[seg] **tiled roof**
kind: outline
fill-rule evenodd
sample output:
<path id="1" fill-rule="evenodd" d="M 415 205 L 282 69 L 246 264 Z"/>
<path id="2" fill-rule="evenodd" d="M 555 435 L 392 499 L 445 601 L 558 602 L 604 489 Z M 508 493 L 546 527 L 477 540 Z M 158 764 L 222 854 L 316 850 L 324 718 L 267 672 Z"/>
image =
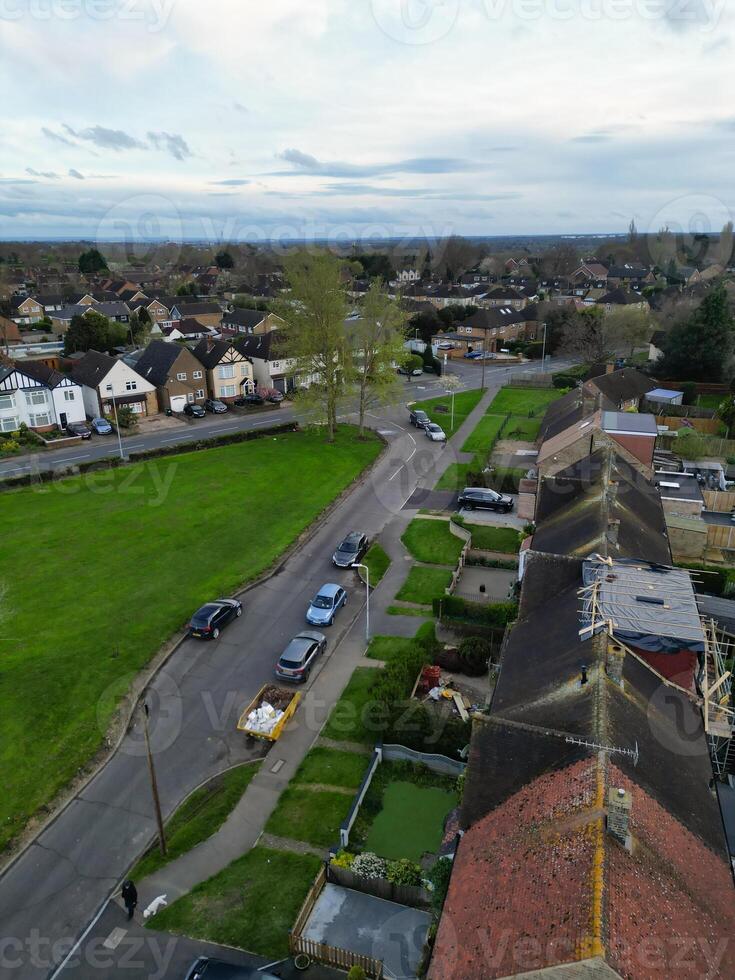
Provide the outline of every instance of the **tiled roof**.
<path id="1" fill-rule="evenodd" d="M 626 401 L 643 397 L 646 393 L 656 388 L 658 384 L 634 368 L 625 368 L 589 379 L 584 386 L 587 390 L 596 389 L 608 398 L 616 407 Z"/>

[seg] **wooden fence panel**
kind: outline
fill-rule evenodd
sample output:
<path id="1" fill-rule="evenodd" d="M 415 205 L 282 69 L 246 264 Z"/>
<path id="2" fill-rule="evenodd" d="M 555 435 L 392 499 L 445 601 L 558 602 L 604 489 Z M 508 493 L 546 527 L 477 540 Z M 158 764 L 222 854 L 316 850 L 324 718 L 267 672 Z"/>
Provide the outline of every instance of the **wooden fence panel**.
<path id="1" fill-rule="evenodd" d="M 711 525 L 707 525 L 707 541 L 708 547 L 721 550 L 730 550 L 735 549 L 735 525 L 727 526 Z"/>
<path id="2" fill-rule="evenodd" d="M 704 490 L 703 495 L 706 509 L 710 511 L 727 512 L 735 508 L 735 492 L 727 491 L 718 491 Z"/>
<path id="3" fill-rule="evenodd" d="M 314 961 L 339 969 L 347 971 L 353 966 L 357 965 L 362 967 L 368 977 L 378 980 L 383 980 L 384 974 L 382 961 L 366 955 L 308 939 L 302 936 L 292 933 L 290 937 L 290 950 L 293 955 L 304 954 Z"/>
<path id="4" fill-rule="evenodd" d="M 299 936 L 305 926 L 317 900 L 326 883 L 327 876 L 325 866 L 322 866 L 318 874 L 303 903 L 293 927 L 292 933 Z"/>
<path id="5" fill-rule="evenodd" d="M 327 873 L 328 880 L 343 887 L 371 895 L 374 897 L 415 908 L 425 909 L 431 905 L 431 897 L 425 889 L 419 886 L 397 885 L 383 878 L 369 879 L 360 876 L 345 868 L 336 867 L 330 864 Z"/>

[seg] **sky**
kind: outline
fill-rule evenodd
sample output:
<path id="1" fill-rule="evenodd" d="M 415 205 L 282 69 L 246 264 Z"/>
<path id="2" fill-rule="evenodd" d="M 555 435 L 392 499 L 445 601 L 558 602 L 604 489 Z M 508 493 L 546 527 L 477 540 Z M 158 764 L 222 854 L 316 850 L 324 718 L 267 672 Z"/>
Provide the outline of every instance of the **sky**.
<path id="1" fill-rule="evenodd" d="M 379 237 L 624 232 L 633 217 L 639 229 L 719 230 L 732 216 L 735 148 L 734 2 L 714 0 L 207 0 L 0 0 L 0 239 L 55 237 L 140 240 L 193 238 L 212 242 L 304 238 L 342 242 Z"/>

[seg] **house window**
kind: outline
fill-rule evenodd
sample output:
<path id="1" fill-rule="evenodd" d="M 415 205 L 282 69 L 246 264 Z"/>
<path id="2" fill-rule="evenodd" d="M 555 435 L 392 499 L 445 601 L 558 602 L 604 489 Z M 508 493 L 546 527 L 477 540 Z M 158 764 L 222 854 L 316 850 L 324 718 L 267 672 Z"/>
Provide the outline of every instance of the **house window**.
<path id="1" fill-rule="evenodd" d="M 125 384 L 125 391 L 133 391 L 137 390 L 137 382 L 133 380 L 127 380 Z"/>
<path id="2" fill-rule="evenodd" d="M 19 430 L 19 421 L 17 417 L 8 417 L 4 418 L 0 418 L 0 431 L 5 432 L 13 432 Z"/>
<path id="3" fill-rule="evenodd" d="M 220 392 L 220 397 L 233 397 L 236 393 L 236 385 L 227 385 L 221 387 Z"/>
<path id="4" fill-rule="evenodd" d="M 245 377 L 248 373 L 248 367 L 247 362 L 243 362 L 241 366 L 241 374 Z"/>
<path id="5" fill-rule="evenodd" d="M 51 414 L 47 411 L 40 413 L 29 413 L 29 425 L 32 427 L 42 427 L 51 425 Z"/>
<path id="6" fill-rule="evenodd" d="M 177 380 L 182 382 L 187 380 L 187 375 L 185 372 L 181 372 L 176 375 Z"/>
<path id="7" fill-rule="evenodd" d="M 193 372 L 193 379 L 196 380 L 200 380 L 203 376 L 203 372 L 198 370 Z"/>
<path id="8" fill-rule="evenodd" d="M 196 393 L 196 397 L 199 399 L 204 398 L 205 393 L 203 389 L 197 389 Z"/>
<path id="9" fill-rule="evenodd" d="M 73 390 L 69 389 L 64 389 L 64 401 L 71 402 L 75 400 L 75 394 Z"/>
<path id="10" fill-rule="evenodd" d="M 273 361 L 272 364 L 272 368 L 275 369 L 279 369 L 280 367 L 280 362 L 278 361 Z"/>
<path id="11" fill-rule="evenodd" d="M 46 407 L 48 403 L 47 400 L 47 396 L 45 391 L 33 391 L 26 393 L 26 401 L 29 406 L 37 406 Z"/>
<path id="12" fill-rule="evenodd" d="M 221 365 L 218 369 L 218 377 L 221 379 L 229 379 L 235 377 L 235 368 L 234 364 L 228 364 L 226 365 Z"/>
<path id="13" fill-rule="evenodd" d="M 192 392 L 188 392 L 187 395 L 187 400 L 189 403 L 193 403 L 195 399 L 194 395 Z"/>
<path id="14" fill-rule="evenodd" d="M 15 409 L 15 402 L 13 394 L 0 394 L 0 410 Z"/>

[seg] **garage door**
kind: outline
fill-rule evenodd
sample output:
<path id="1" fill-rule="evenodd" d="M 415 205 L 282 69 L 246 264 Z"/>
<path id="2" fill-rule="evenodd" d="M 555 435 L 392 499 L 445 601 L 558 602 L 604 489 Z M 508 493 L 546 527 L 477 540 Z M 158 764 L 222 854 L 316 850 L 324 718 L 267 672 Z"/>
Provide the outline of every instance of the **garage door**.
<path id="1" fill-rule="evenodd" d="M 186 397 L 183 395 L 175 395 L 170 397 L 170 406 L 173 412 L 183 412 L 186 401 Z"/>

